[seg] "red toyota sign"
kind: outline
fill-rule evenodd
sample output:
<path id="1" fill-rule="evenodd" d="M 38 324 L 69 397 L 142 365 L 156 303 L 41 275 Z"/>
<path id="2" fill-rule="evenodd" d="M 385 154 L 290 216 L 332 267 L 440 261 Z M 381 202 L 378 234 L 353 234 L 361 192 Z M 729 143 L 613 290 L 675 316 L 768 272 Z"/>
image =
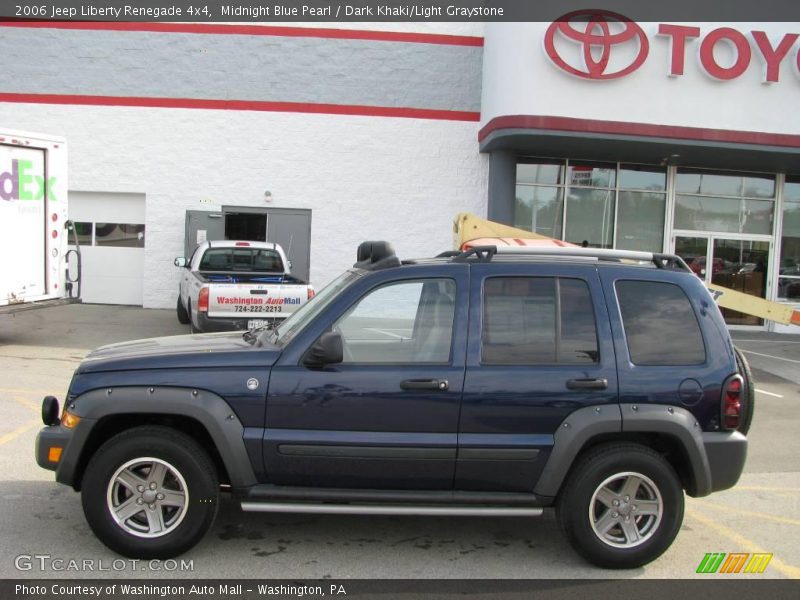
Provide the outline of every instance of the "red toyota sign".
<path id="1" fill-rule="evenodd" d="M 603 10 L 578 10 L 565 15 L 550 25 L 545 34 L 545 51 L 552 62 L 565 71 L 582 78 L 598 80 L 619 78 L 633 72 L 643 64 L 649 54 L 649 42 L 643 30 L 635 23 L 620 14 Z M 625 68 L 612 72 L 607 72 L 612 49 L 619 44 L 638 43 L 638 52 L 634 60 Z M 560 55 L 556 49 L 555 38 L 558 33 L 582 47 L 583 65 L 570 65 Z M 611 23 L 620 23 L 623 27 L 622 32 L 611 33 Z M 599 58 L 595 58 L 594 50 L 601 49 Z"/>
<path id="2" fill-rule="evenodd" d="M 651 45 L 648 37 L 640 26 L 623 15 L 605 10 L 587 9 L 570 12 L 552 23 L 545 32 L 544 49 L 551 62 L 560 69 L 572 75 L 589 80 L 608 80 L 627 76 L 642 66 L 648 58 Z M 787 33 L 775 45 L 764 31 L 754 30 L 749 32 L 752 43 L 746 34 L 731 27 L 722 27 L 711 30 L 703 36 L 699 27 L 661 23 L 655 34 L 670 41 L 668 74 L 674 77 L 682 76 L 685 70 L 687 45 L 699 39 L 698 57 L 701 68 L 708 75 L 720 81 L 732 80 L 742 75 L 749 67 L 755 53 L 764 65 L 763 82 L 772 83 L 780 81 L 781 65 L 794 46 L 800 34 Z M 634 56 L 621 67 L 617 65 L 610 71 L 611 55 L 626 45 L 630 45 L 626 57 Z M 714 51 L 721 45 L 729 45 L 734 60 L 729 64 L 721 64 Z M 571 63 L 558 50 L 569 44 L 576 45 L 580 59 Z M 800 50 L 794 60 L 800 74 Z"/>

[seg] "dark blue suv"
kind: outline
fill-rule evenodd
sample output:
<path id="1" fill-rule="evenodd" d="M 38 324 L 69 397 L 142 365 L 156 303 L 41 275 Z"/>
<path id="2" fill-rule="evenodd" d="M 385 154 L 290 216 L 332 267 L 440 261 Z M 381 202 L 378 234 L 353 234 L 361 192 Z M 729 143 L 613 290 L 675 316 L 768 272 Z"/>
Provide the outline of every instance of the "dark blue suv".
<path id="1" fill-rule="evenodd" d="M 682 523 L 685 493 L 699 497 L 734 486 L 743 470 L 754 395 L 747 365 L 733 346 L 719 311 L 702 283 L 677 256 L 574 248 L 548 249 L 483 247 L 424 260 L 400 262 L 386 242 L 367 242 L 359 247 L 358 262 L 275 330 L 151 339 L 107 346 L 92 352 L 75 372 L 60 417 L 57 399 L 46 397 L 36 451 L 40 466 L 56 471 L 56 480 L 81 491 L 85 516 L 98 538 L 124 556 L 164 559 L 186 551 L 202 537 L 216 516 L 221 483 L 247 511 L 439 515 L 537 515 L 552 506 L 569 541 L 587 560 L 605 567 L 636 567 L 657 558 L 670 546 Z"/>

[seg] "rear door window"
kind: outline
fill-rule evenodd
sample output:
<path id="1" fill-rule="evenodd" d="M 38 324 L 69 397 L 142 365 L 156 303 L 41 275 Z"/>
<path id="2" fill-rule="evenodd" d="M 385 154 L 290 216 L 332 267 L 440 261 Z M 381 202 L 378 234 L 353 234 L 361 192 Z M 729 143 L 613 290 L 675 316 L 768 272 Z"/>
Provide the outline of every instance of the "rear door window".
<path id="1" fill-rule="evenodd" d="M 704 342 L 698 321 L 690 302 L 684 291 L 677 285 L 665 282 L 622 280 L 616 282 L 615 286 L 631 361 L 636 365 L 677 366 L 703 364 L 706 359 Z"/>
<path id="2" fill-rule="evenodd" d="M 482 341 L 482 363 L 504 365 L 567 364 L 589 364 L 599 362 L 599 357 L 595 318 L 588 284 L 581 279 L 542 277 L 493 277 L 487 279 L 484 286 Z"/>

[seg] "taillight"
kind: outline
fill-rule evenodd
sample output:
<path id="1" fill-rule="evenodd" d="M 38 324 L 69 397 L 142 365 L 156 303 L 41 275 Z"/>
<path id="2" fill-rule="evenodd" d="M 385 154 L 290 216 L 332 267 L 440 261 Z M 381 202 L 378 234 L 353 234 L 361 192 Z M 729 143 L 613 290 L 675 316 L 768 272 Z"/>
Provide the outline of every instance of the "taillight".
<path id="1" fill-rule="evenodd" d="M 250 245 L 250 243 L 246 242 L 237 242 L 236 241 L 235 246 L 240 247 L 249 247 Z"/>
<path id="2" fill-rule="evenodd" d="M 742 409 L 741 398 L 742 388 L 743 384 L 740 376 L 736 375 L 728 380 L 723 393 L 722 412 L 722 424 L 725 429 L 735 430 L 739 427 Z"/>
<path id="3" fill-rule="evenodd" d="M 312 286 L 308 286 L 307 291 L 307 298 L 308 300 L 312 299 L 315 295 L 315 291 Z"/>
<path id="4" fill-rule="evenodd" d="M 202 287 L 199 292 L 198 301 L 198 311 L 203 312 L 208 312 L 209 304 L 209 287 Z"/>

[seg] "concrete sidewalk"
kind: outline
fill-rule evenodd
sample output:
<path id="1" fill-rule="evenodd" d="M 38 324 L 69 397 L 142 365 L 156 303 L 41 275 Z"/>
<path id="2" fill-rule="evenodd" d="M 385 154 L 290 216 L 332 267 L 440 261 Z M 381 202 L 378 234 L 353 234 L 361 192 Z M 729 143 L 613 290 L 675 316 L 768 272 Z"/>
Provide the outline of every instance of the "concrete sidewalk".
<path id="1" fill-rule="evenodd" d="M 12 315 L 0 316 L 0 346 L 15 345 L 70 348 L 87 351 L 103 345 L 137 339 L 184 334 L 190 333 L 190 326 L 178 323 L 175 310 L 148 309 L 132 306 L 88 304 L 75 304 L 22 312 Z"/>

